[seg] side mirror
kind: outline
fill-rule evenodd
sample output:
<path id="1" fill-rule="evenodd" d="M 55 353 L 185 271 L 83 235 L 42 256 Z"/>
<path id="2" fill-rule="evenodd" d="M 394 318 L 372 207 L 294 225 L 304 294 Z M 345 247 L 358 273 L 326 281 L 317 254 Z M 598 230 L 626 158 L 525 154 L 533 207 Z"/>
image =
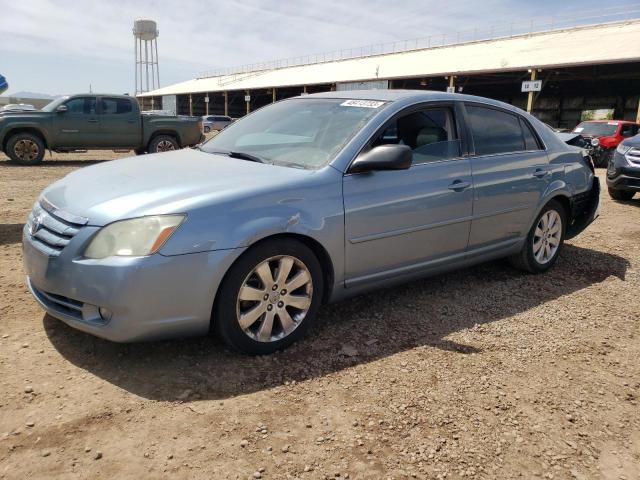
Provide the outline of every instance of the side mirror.
<path id="1" fill-rule="evenodd" d="M 374 148 L 369 151 L 358 156 L 352 164 L 349 173 L 360 173 L 387 170 L 404 170 L 410 168 L 412 161 L 412 152 L 409 146 L 403 145 L 390 144 L 388 145 L 381 145 Z"/>
<path id="2" fill-rule="evenodd" d="M 68 111 L 68 107 L 65 105 L 61 105 L 57 107 L 56 110 L 57 113 L 63 113 Z"/>

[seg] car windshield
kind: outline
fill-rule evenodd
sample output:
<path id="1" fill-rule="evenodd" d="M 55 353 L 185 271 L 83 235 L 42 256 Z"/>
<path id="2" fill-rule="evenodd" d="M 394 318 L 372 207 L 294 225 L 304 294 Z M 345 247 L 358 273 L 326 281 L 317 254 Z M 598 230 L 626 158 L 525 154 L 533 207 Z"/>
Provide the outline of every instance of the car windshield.
<path id="1" fill-rule="evenodd" d="M 69 96 L 64 96 L 54 100 L 42 108 L 41 110 L 47 112 L 53 112 L 56 108 L 67 100 L 68 100 Z"/>
<path id="2" fill-rule="evenodd" d="M 228 153 L 233 152 L 251 155 L 266 163 L 312 169 L 316 169 L 328 164 L 345 145 L 385 103 L 380 101 L 312 98 L 298 98 L 278 102 L 263 108 L 244 118 L 233 123 L 199 148 L 207 153 Z"/>
<path id="3" fill-rule="evenodd" d="M 572 132 L 577 133 L 588 135 L 601 136 L 607 136 L 614 135 L 618 127 L 618 123 L 612 122 L 583 122 L 578 125 Z"/>

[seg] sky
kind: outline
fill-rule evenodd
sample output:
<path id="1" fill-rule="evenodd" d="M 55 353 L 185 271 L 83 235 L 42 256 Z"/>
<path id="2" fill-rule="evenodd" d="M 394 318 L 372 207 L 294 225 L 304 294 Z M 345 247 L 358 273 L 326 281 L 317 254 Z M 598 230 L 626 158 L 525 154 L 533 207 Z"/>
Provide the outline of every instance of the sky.
<path id="1" fill-rule="evenodd" d="M 603 4 L 601 0 L 567 0 L 560 2 L 549 0 L 469 0 L 465 1 L 417 0 L 242 0 L 137 0 L 0 0 L 0 73 L 6 77 L 10 86 L 5 95 L 25 91 L 57 95 L 92 91 L 114 93 L 125 93 L 134 91 L 134 45 L 132 31 L 134 18 L 150 18 L 158 22 L 159 36 L 158 41 L 160 81 L 163 86 L 190 79 L 207 70 L 381 43 L 399 41 L 427 36 L 526 21 L 532 18 L 576 14 Z"/>

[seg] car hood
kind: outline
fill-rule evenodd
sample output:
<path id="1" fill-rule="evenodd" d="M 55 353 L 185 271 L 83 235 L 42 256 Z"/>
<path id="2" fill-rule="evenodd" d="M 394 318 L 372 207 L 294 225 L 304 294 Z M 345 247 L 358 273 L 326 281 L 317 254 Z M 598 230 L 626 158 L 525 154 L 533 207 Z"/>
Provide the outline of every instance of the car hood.
<path id="1" fill-rule="evenodd" d="M 89 225 L 101 226 L 120 219 L 156 214 L 187 213 L 191 209 L 234 198 L 245 198 L 300 182 L 314 175 L 315 171 L 269 165 L 202 152 L 197 150 L 186 149 L 175 151 L 116 160 L 83 168 L 72 173 L 45 189 L 42 195 L 47 202 L 60 211 L 85 219 Z"/>
<path id="2" fill-rule="evenodd" d="M 636 135 L 636 136 L 626 139 L 622 142 L 623 145 L 631 147 L 636 147 L 636 148 L 640 147 L 640 134 Z"/>

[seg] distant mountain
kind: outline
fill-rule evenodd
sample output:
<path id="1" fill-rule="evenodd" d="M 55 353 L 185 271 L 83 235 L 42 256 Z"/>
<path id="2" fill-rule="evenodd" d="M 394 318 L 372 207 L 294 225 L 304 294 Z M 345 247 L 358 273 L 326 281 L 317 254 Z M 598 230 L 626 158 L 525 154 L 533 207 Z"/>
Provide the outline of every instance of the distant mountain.
<path id="1" fill-rule="evenodd" d="M 49 99 L 51 100 L 57 97 L 48 94 L 33 92 L 24 91 L 20 91 L 14 93 L 12 92 L 4 96 L 20 98 L 43 99 Z"/>

